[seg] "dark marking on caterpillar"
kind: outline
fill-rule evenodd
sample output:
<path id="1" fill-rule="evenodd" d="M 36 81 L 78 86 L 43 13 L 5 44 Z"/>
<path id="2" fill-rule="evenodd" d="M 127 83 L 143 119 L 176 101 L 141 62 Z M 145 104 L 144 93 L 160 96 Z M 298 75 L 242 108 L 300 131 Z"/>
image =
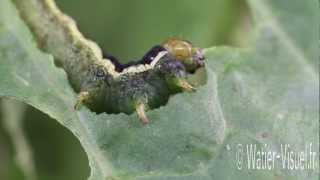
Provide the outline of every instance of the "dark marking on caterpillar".
<path id="1" fill-rule="evenodd" d="M 205 65 L 203 53 L 200 48 L 195 47 L 189 42 L 184 40 L 172 38 L 162 44 L 153 47 L 139 60 L 124 64 L 120 63 L 118 59 L 110 54 L 102 53 L 99 47 L 93 42 L 84 38 L 77 28 L 74 21 L 60 11 L 52 0 L 14 0 L 17 1 L 16 5 L 25 21 L 34 34 L 40 48 L 54 56 L 55 63 L 61 66 L 67 73 L 69 80 L 75 91 L 79 93 L 75 107 L 76 110 L 85 105 L 93 111 L 99 113 L 103 112 L 112 113 L 118 113 L 122 112 L 128 114 L 136 111 L 141 121 L 145 124 L 149 122 L 146 114 L 146 110 L 153 109 L 165 104 L 171 95 L 184 91 L 194 91 L 195 89 L 192 85 L 188 83 L 187 77 Z M 39 14 L 29 16 L 35 12 Z"/>
<path id="2" fill-rule="evenodd" d="M 121 64 L 119 60 L 115 57 L 105 52 L 103 52 L 103 58 L 107 60 L 110 60 L 113 64 L 115 66 L 115 70 L 118 72 L 122 72 L 124 69 L 129 67 L 132 66 L 140 65 L 151 64 L 151 63 L 158 54 L 158 53 L 162 51 L 166 51 L 167 50 L 163 47 L 159 45 L 157 45 L 152 48 L 143 56 L 141 60 L 137 61 L 132 61 L 126 64 Z"/>

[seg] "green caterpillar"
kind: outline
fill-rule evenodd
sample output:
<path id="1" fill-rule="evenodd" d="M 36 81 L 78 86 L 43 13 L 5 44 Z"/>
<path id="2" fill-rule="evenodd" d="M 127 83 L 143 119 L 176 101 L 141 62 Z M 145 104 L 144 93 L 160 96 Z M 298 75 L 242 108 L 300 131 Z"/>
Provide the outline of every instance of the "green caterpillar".
<path id="1" fill-rule="evenodd" d="M 140 61 L 122 64 L 114 57 L 106 54 L 102 56 L 102 53 L 96 44 L 84 38 L 77 28 L 73 20 L 61 12 L 56 6 L 52 0 L 14 0 L 22 16 L 34 33 L 40 47 L 54 56 L 55 63 L 60 66 L 67 72 L 70 82 L 79 95 L 75 104 L 75 110 L 79 109 L 81 105 L 85 105 L 95 112 L 101 112 L 116 113 L 123 112 L 129 114 L 136 111 L 141 121 L 145 124 L 149 122 L 145 112 L 146 110 L 156 108 L 166 103 L 170 95 L 183 91 L 192 91 L 196 89 L 186 81 L 187 77 L 200 68 L 204 66 L 204 57 L 200 48 L 193 47 L 191 43 L 183 40 L 172 38 L 161 45 L 157 45 L 150 49 Z"/>

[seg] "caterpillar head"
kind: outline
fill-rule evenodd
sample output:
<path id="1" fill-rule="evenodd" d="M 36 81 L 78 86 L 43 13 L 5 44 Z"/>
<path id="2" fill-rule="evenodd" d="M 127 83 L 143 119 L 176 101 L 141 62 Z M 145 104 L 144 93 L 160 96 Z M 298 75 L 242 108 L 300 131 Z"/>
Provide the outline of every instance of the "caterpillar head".
<path id="1" fill-rule="evenodd" d="M 204 66 L 204 60 L 205 58 L 201 49 L 197 47 L 194 47 L 190 42 L 183 40 L 175 38 L 171 38 L 166 41 L 163 45 L 163 46 L 170 54 L 183 63 L 187 70 L 187 71 L 192 73 L 196 71 L 199 68 Z"/>

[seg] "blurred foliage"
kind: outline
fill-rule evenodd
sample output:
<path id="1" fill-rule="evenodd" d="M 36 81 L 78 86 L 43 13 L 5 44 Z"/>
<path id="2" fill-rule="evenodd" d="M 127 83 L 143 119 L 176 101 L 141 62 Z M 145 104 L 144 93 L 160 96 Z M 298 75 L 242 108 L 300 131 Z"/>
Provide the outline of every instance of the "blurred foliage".
<path id="1" fill-rule="evenodd" d="M 73 17 L 76 21 L 80 30 L 84 33 L 86 37 L 95 41 L 107 52 L 121 58 L 122 61 L 128 61 L 140 58 L 151 47 L 164 41 L 170 37 L 179 37 L 187 39 L 201 47 L 210 47 L 214 45 L 226 44 L 229 40 L 230 34 L 241 19 L 241 15 L 246 15 L 242 12 L 247 9 L 243 0 L 203 0 L 199 1 L 189 0 L 159 0 L 161 1 L 139 0 L 130 1 L 124 0 L 92 0 L 88 1 L 84 0 L 56 0 L 59 7 L 66 13 Z"/>
<path id="2" fill-rule="evenodd" d="M 89 174 L 88 160 L 80 144 L 73 134 L 67 130 L 57 122 L 38 110 L 37 110 L 30 106 L 27 106 L 24 119 L 24 128 L 26 132 L 27 138 L 30 142 L 31 147 L 33 151 L 34 159 L 36 164 L 37 176 L 41 179 L 46 180 L 67 179 L 74 180 L 85 179 Z M 14 162 L 14 148 L 13 150 L 11 139 L 4 128 L 2 123 L 0 123 L 0 179 L 7 180 L 16 180 L 25 179 L 21 171 Z"/>
<path id="3" fill-rule="evenodd" d="M 125 61 L 138 58 L 144 54 L 147 49 L 169 37 L 176 36 L 185 38 L 203 47 L 208 47 L 213 45 L 226 44 L 230 43 L 230 37 L 239 24 L 242 17 L 247 15 L 247 11 L 246 6 L 243 1 L 229 0 L 204 0 L 200 2 L 189 0 L 181 0 L 171 1 L 167 0 L 159 1 L 139 0 L 135 1 L 113 0 L 56 0 L 59 7 L 76 20 L 81 31 L 89 38 L 97 42 L 105 50 L 121 58 Z M 34 151 L 36 166 L 39 179 L 43 179 L 47 180 L 60 179 L 72 180 L 85 179 L 89 173 L 87 158 L 78 141 L 69 131 L 43 113 L 28 106 L 25 118 L 25 127 L 28 138 Z M 13 160 L 14 151 L 8 135 L 5 131 L 0 122 L 0 179 L 8 180 L 23 179 L 23 175 Z"/>

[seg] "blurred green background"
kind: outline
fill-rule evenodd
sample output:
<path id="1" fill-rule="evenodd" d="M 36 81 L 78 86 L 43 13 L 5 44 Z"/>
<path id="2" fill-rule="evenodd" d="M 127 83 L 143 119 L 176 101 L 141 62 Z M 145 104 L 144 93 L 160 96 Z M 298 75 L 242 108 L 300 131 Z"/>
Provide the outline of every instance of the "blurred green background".
<path id="1" fill-rule="evenodd" d="M 80 30 L 88 38 L 98 43 L 103 50 L 120 58 L 123 62 L 138 59 L 152 46 L 160 43 L 170 37 L 178 37 L 186 39 L 203 48 L 219 45 L 246 46 L 250 42 L 251 20 L 247 6 L 244 0 L 202 0 L 198 1 L 190 0 L 163 0 L 159 1 L 149 0 L 135 0 L 131 1 L 117 0 L 56 0 L 57 3 L 60 8 L 75 19 Z M 89 175 L 89 167 L 86 155 L 77 139 L 67 130 L 55 121 L 46 115 L 33 108 L 28 106 L 24 114 L 23 127 L 27 138 L 32 149 L 38 179 L 49 180 L 75 180 L 86 179 Z M 15 150 L 13 146 L 12 138 L 3 124 L 3 110 L 0 111 L 0 180 L 20 180 L 25 179 L 21 170 L 14 160 Z"/>

